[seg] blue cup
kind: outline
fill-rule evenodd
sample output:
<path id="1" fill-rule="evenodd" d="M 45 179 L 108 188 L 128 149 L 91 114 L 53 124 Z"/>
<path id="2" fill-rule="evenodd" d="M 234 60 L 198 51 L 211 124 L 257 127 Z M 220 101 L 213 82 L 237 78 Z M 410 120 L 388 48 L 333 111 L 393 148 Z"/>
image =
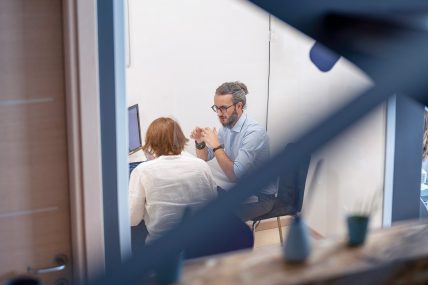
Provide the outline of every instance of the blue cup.
<path id="1" fill-rule="evenodd" d="M 366 239 L 369 220 L 369 216 L 353 215 L 347 217 L 348 237 L 348 245 L 351 246 L 359 246 L 363 245 Z"/>
<path id="2" fill-rule="evenodd" d="M 155 269 L 157 281 L 162 284 L 167 284 L 179 282 L 181 278 L 182 274 L 184 255 L 183 251 L 178 254 L 171 256 L 166 260 L 164 261 Z"/>
<path id="3" fill-rule="evenodd" d="M 303 220 L 298 214 L 293 219 L 293 220 L 289 228 L 287 237 L 285 245 L 283 249 L 283 256 L 285 261 L 293 263 L 298 263 L 306 261 L 306 260 L 310 254 L 311 249 L 308 231 L 306 225 Z"/>

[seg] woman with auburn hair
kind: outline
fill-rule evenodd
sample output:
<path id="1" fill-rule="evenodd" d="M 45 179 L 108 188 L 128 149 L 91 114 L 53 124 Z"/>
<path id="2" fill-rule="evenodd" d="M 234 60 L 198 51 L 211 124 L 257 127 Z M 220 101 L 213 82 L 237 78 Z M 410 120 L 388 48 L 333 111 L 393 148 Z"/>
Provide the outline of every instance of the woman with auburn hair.
<path id="1" fill-rule="evenodd" d="M 178 123 L 170 118 L 161 117 L 153 121 L 147 129 L 143 150 L 150 161 L 138 165 L 131 173 L 129 187 L 129 199 L 131 222 L 131 226 L 137 226 L 143 219 L 148 231 L 147 241 L 154 240 L 180 223 L 186 207 L 190 206 L 193 211 L 216 197 L 217 193 L 216 186 L 209 167 L 205 161 L 187 154 L 182 153 L 187 141 Z"/>

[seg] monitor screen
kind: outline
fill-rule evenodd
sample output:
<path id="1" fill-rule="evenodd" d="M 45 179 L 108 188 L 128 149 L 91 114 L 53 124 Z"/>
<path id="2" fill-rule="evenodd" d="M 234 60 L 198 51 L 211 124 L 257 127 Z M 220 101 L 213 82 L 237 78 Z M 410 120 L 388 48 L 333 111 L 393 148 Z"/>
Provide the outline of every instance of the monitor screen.
<path id="1" fill-rule="evenodd" d="M 137 151 L 141 148 L 142 144 L 140 130 L 139 113 L 138 104 L 135 104 L 135 105 L 128 107 L 128 121 L 129 125 L 128 129 L 129 133 L 129 153 L 132 153 Z"/>

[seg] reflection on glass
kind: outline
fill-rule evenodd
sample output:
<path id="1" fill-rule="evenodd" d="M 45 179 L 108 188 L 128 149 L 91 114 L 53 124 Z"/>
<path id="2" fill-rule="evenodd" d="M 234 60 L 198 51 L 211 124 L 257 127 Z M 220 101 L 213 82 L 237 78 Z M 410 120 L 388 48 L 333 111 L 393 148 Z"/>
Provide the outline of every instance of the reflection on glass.
<path id="1" fill-rule="evenodd" d="M 421 196 L 420 198 L 421 202 L 420 217 L 428 217 L 428 183 L 427 179 L 428 171 L 428 110 L 426 106 L 425 111 L 425 118 L 424 127 L 423 142 L 422 146 L 423 146 L 422 162 L 421 173 Z"/>

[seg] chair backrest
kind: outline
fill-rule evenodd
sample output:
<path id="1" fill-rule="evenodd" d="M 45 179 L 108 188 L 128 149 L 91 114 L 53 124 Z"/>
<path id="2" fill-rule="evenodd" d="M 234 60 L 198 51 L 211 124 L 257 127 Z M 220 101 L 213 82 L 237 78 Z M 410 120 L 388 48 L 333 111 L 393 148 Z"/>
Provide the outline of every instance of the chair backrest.
<path id="1" fill-rule="evenodd" d="M 185 258 L 188 259 L 224 253 L 238 250 L 254 248 L 254 237 L 252 232 L 248 226 L 243 221 L 231 213 L 224 221 L 220 229 L 214 230 L 207 228 L 204 232 L 202 237 L 197 241 L 189 245 L 185 250 Z"/>
<path id="2" fill-rule="evenodd" d="M 301 211 L 304 195 L 306 180 L 311 158 L 312 157 L 308 156 L 300 162 L 297 168 L 293 171 L 285 174 L 279 177 L 278 198 L 286 205 L 292 205 L 293 209 L 293 213 L 297 213 Z M 295 145 L 294 143 L 289 143 L 286 147 L 286 151 L 293 152 Z"/>

